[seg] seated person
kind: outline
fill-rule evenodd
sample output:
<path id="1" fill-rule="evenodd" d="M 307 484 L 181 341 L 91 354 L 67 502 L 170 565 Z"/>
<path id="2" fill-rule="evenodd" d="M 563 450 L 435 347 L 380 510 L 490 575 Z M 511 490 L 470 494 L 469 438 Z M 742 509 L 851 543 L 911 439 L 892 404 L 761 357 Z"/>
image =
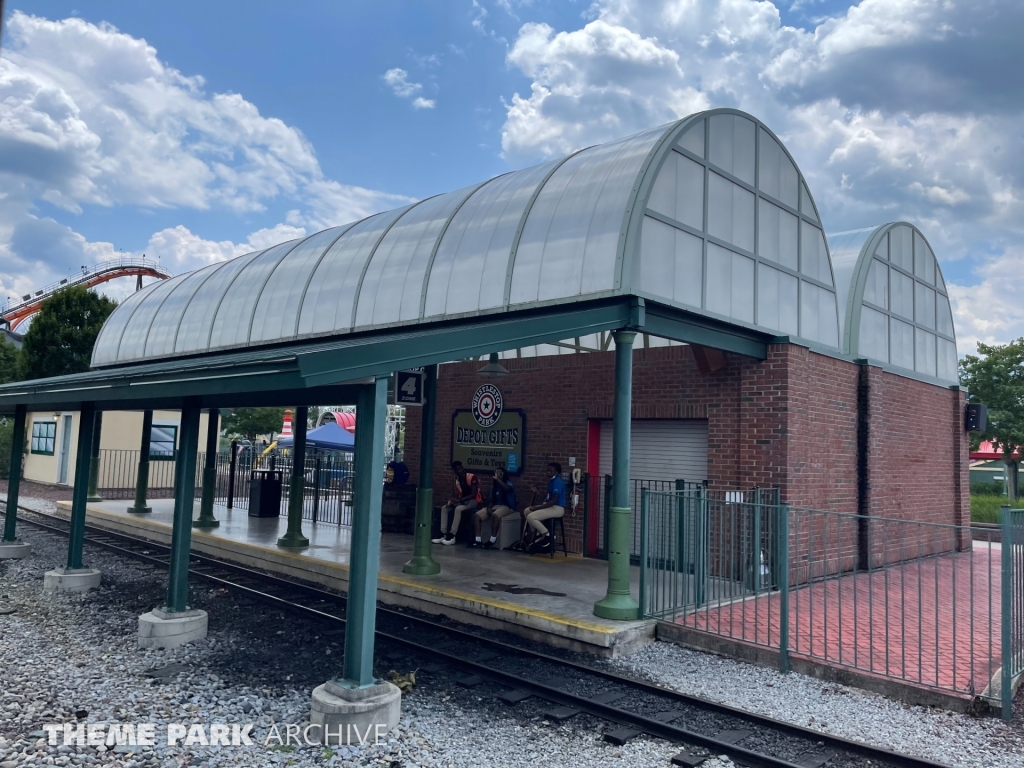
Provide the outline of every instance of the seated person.
<path id="1" fill-rule="evenodd" d="M 473 547 L 479 547 L 490 549 L 495 547 L 500 529 L 502 518 L 507 515 L 516 511 L 516 498 L 513 483 L 503 468 L 499 467 L 495 469 L 487 507 L 479 510 L 475 516 L 475 540 L 466 546 Z M 482 543 L 482 522 L 489 518 L 491 519 L 490 536 L 489 541 Z"/>
<path id="2" fill-rule="evenodd" d="M 440 543 L 446 545 L 451 545 L 455 543 L 455 536 L 458 531 L 463 511 L 475 511 L 483 500 L 480 490 L 479 479 L 473 474 L 467 473 L 461 462 L 453 461 L 450 465 L 455 476 L 454 485 L 454 496 L 450 497 L 447 504 L 441 509 L 441 537 L 432 539 L 432 543 Z M 448 523 L 454 509 L 454 516 L 450 527 Z"/>
<path id="3" fill-rule="evenodd" d="M 564 483 L 561 477 L 562 466 L 556 462 L 550 462 L 547 467 L 549 476 L 545 498 L 541 504 L 527 507 L 526 512 L 526 524 L 537 534 L 530 551 L 542 551 L 551 546 L 550 533 L 541 521 L 553 518 L 560 518 L 564 515 L 566 500 L 566 491 Z M 531 486 L 536 494 L 537 486 Z"/>

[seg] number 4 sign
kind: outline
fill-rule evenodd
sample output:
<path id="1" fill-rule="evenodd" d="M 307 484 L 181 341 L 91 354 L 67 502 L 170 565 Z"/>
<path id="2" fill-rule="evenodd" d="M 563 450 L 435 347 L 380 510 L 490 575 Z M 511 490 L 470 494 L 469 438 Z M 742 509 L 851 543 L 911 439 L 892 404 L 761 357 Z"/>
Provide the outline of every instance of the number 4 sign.
<path id="1" fill-rule="evenodd" d="M 395 394 L 394 401 L 396 405 L 422 406 L 424 401 L 424 371 L 420 369 L 405 370 L 396 372 L 395 379 Z"/>

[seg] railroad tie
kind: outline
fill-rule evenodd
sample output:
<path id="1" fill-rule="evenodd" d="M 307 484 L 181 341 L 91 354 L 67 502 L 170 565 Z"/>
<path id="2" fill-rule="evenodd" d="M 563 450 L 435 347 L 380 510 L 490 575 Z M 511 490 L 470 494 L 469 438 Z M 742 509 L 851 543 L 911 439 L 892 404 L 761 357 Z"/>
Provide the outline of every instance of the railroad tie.
<path id="1" fill-rule="evenodd" d="M 515 705 L 533 696 L 531 692 L 520 689 L 513 689 L 498 694 L 497 698 L 510 705 Z"/>
<path id="2" fill-rule="evenodd" d="M 799 756 L 794 760 L 794 764 L 806 768 L 820 768 L 833 758 L 835 754 L 828 752 L 823 753 L 817 752 L 808 752 Z"/>
<path id="3" fill-rule="evenodd" d="M 604 740 L 614 745 L 619 746 L 626 744 L 630 740 L 637 736 L 641 735 L 642 731 L 631 728 L 625 727 L 604 733 Z"/>
<path id="4" fill-rule="evenodd" d="M 543 718 L 559 723 L 563 722 L 581 713 L 581 710 L 570 706 L 560 706 L 545 710 L 542 714 Z"/>
<path id="5" fill-rule="evenodd" d="M 684 766 L 687 768 L 693 768 L 702 764 L 709 757 L 694 754 L 684 750 L 671 758 L 671 764 L 677 766 Z"/>
<path id="6" fill-rule="evenodd" d="M 626 697 L 626 693 L 619 691 L 606 691 L 590 698 L 590 701 L 600 704 L 610 704 L 621 699 Z"/>

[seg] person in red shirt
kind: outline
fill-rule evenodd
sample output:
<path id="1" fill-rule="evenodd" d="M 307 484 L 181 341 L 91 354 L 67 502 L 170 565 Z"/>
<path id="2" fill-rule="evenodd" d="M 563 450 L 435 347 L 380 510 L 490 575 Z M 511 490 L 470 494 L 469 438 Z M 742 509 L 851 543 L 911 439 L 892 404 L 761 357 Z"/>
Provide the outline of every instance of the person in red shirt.
<path id="1" fill-rule="evenodd" d="M 460 461 L 453 461 L 451 467 L 455 475 L 454 486 L 454 495 L 450 497 L 447 504 L 441 509 L 441 537 L 432 539 L 432 543 L 451 545 L 455 543 L 455 536 L 458 531 L 463 511 L 471 512 L 475 511 L 483 500 L 479 480 L 474 474 L 468 473 Z M 449 519 L 452 519 L 449 527 Z"/>

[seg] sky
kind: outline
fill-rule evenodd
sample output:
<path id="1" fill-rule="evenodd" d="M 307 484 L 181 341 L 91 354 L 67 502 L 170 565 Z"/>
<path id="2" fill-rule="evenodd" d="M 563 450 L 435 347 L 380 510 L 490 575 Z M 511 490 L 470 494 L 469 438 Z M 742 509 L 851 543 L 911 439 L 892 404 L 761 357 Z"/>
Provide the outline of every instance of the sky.
<path id="1" fill-rule="evenodd" d="M 441 0 L 424 2 L 303 0 L 294 3 L 124 0 L 7 0 L 0 59 L 0 299 L 28 292 L 106 258 L 144 255 L 179 273 L 407 203 L 715 107 L 736 107 L 758 116 L 782 138 L 802 170 L 831 234 L 903 219 L 919 225 L 934 247 L 951 290 L 960 354 L 973 352 L 977 341 L 1004 343 L 1024 335 L 1024 50 L 1024 4 L 1017 0 L 780 0 Z M 104 290 L 123 297 L 135 284 L 127 279 Z"/>

